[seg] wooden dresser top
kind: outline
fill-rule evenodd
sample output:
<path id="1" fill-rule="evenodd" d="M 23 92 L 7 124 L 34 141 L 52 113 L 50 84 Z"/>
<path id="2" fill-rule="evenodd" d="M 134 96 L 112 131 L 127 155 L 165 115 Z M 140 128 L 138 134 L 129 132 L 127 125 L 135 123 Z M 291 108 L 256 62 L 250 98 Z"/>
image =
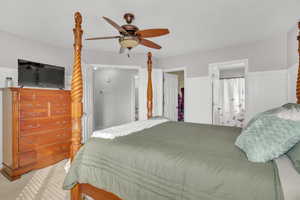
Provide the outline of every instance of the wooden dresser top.
<path id="1" fill-rule="evenodd" d="M 24 88 L 14 87 L 10 87 L 8 88 L 0 88 L 0 90 L 4 90 L 8 89 L 14 91 L 22 91 L 20 90 L 25 91 L 48 91 L 52 92 L 50 91 L 56 92 L 54 91 L 60 92 L 67 91 L 65 92 L 70 92 L 70 90 L 53 89 L 45 88 Z"/>

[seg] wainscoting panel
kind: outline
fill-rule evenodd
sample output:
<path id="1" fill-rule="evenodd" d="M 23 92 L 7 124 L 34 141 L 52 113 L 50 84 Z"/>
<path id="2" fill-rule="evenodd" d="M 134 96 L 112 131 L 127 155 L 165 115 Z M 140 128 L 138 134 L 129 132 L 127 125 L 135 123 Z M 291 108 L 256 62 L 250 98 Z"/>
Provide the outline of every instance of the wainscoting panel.
<path id="1" fill-rule="evenodd" d="M 246 122 L 250 120 L 253 116 L 260 112 L 262 112 L 282 105 L 288 101 L 287 78 L 287 70 L 280 70 L 276 71 L 252 72 L 248 73 L 248 77 L 246 79 Z"/>
<path id="2" fill-rule="evenodd" d="M 211 82 L 210 77 L 195 77 L 191 78 L 186 78 L 186 83 L 185 94 L 186 96 L 185 101 L 186 99 L 185 106 L 186 106 L 185 111 L 185 117 L 186 117 L 185 121 L 188 122 L 202 123 L 211 124 L 212 122 L 212 95 Z"/>

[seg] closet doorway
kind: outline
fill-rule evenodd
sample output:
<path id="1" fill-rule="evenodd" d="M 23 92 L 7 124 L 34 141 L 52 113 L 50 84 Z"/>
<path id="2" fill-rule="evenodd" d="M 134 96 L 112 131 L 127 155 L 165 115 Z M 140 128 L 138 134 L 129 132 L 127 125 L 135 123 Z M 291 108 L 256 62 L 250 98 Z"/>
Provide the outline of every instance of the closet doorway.
<path id="1" fill-rule="evenodd" d="M 138 78 L 139 70 L 134 68 L 127 68 L 123 67 L 99 65 L 100 66 L 94 66 L 93 71 L 94 103 L 94 130 L 99 130 L 127 123 L 138 120 L 138 112 L 139 108 L 138 97 Z"/>
<path id="2" fill-rule="evenodd" d="M 147 86 L 148 76 L 147 68 L 143 68 L 139 66 L 117 65 L 89 64 L 83 63 L 83 69 L 82 67 L 84 89 L 83 102 L 84 111 L 83 116 L 83 125 L 84 141 L 86 141 L 94 131 L 134 121 L 147 119 Z M 153 89 L 153 116 L 163 116 L 163 73 L 162 69 L 153 68 L 152 73 Z"/>
<path id="3" fill-rule="evenodd" d="M 165 70 L 164 73 L 164 83 L 163 90 L 164 88 L 163 95 L 164 93 L 163 102 L 163 109 L 164 116 L 173 121 L 184 121 L 185 95 L 185 79 L 186 77 L 185 68 L 176 68 L 178 69 Z"/>
<path id="4" fill-rule="evenodd" d="M 245 122 L 246 106 L 246 76 L 247 72 L 248 64 L 247 60 L 239 60 L 235 61 L 221 63 L 217 63 L 210 65 L 210 74 L 212 82 L 212 123 L 216 125 L 232 126 L 239 127 L 243 127 Z"/>

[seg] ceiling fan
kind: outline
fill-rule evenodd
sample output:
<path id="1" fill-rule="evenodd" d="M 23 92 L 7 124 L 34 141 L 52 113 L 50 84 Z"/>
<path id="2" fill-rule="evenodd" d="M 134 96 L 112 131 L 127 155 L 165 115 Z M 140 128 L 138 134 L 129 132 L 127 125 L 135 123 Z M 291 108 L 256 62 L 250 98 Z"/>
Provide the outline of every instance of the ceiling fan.
<path id="1" fill-rule="evenodd" d="M 141 45 L 151 48 L 157 49 L 161 49 L 161 46 L 149 40 L 148 40 L 144 38 L 156 37 L 168 34 L 170 30 L 164 28 L 152 29 L 141 30 L 136 26 L 131 24 L 134 19 L 134 15 L 130 13 L 125 13 L 124 18 L 127 24 L 120 26 L 112 20 L 106 17 L 103 17 L 107 22 L 119 31 L 120 35 L 118 36 L 97 37 L 89 38 L 85 39 L 88 40 L 92 40 L 113 39 L 118 39 L 121 47 L 119 53 L 124 53 L 126 49 L 130 50 L 140 44 Z"/>

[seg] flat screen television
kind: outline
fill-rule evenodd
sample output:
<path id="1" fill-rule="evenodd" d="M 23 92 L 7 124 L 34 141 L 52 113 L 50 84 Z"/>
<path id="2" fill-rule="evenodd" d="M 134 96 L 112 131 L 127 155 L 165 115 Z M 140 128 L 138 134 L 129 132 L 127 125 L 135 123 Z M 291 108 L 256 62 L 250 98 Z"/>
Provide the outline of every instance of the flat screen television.
<path id="1" fill-rule="evenodd" d="M 56 88 L 63 89 L 65 86 L 65 69 L 66 68 L 57 66 L 28 61 L 26 60 L 18 59 L 18 85 L 22 87 L 26 86 L 37 87 Z"/>

